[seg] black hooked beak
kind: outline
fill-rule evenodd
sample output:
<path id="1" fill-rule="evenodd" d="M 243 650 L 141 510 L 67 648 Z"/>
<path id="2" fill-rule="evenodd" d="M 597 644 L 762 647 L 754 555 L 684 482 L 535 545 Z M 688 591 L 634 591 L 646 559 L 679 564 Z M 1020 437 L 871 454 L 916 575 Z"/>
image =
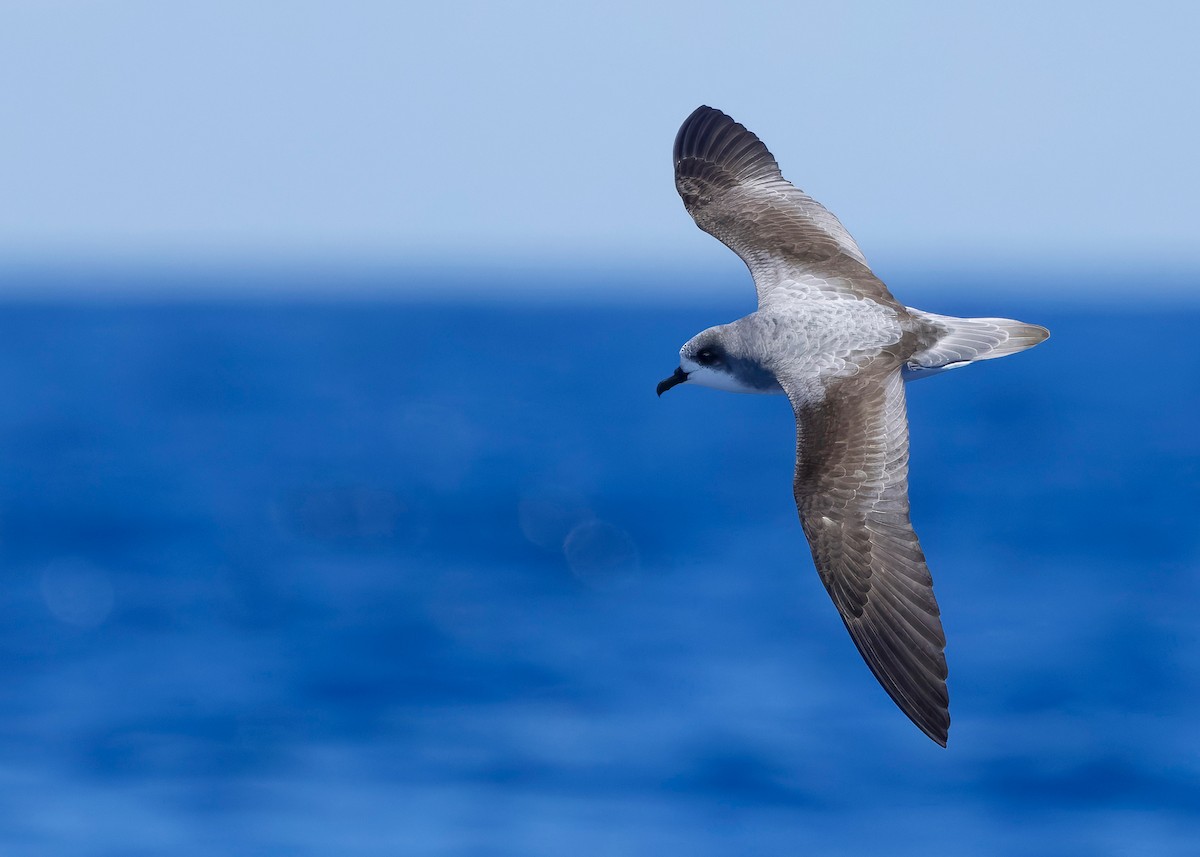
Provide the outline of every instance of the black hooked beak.
<path id="1" fill-rule="evenodd" d="M 660 396 L 666 391 L 673 387 L 685 382 L 688 378 L 688 374 L 681 367 L 677 367 L 672 376 L 660 382 L 656 388 L 657 395 Z"/>

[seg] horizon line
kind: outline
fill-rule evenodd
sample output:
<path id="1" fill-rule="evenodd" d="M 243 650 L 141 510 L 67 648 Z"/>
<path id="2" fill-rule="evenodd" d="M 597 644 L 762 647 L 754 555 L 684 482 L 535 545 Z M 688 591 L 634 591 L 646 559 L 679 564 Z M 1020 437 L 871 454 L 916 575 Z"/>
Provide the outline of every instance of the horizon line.
<path id="1" fill-rule="evenodd" d="M 731 256 L 727 265 L 680 265 L 668 260 L 631 260 L 604 265 L 547 261 L 478 260 L 449 266 L 421 260 L 399 260 L 279 257 L 268 259 L 111 259 L 103 261 L 76 259 L 0 260 L 0 302 L 26 302 L 42 299 L 197 301 L 207 299 L 316 299 L 489 302 L 517 300 L 551 303 L 657 303 L 685 296 L 708 301 L 737 300 L 739 284 L 750 289 L 741 295 L 753 298 L 750 275 L 740 261 Z M 924 300 L 945 295 L 1008 295 L 1042 303 L 1110 303 L 1136 293 L 1140 301 L 1200 302 L 1200 264 L 1165 264 L 1148 270 L 1143 260 L 1131 260 L 1126 267 L 1066 260 L 990 266 L 891 264 L 881 277 L 901 299 L 911 296 Z M 1050 283 L 1063 287 L 1046 293 Z"/>

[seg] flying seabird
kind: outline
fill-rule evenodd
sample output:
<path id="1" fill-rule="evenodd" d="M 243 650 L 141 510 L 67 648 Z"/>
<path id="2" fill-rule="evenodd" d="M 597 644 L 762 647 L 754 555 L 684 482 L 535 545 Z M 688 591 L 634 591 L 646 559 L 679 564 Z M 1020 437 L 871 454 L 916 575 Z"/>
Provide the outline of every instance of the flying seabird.
<path id="1" fill-rule="evenodd" d="M 758 137 L 720 111 L 703 105 L 684 121 L 674 143 L 675 186 L 697 225 L 733 250 L 748 266 L 758 293 L 758 310 L 746 317 L 702 331 L 681 347 L 679 367 L 657 387 L 658 394 L 685 383 L 738 392 L 786 394 L 794 410 L 797 432 L 794 496 L 816 569 L 863 659 L 894 702 L 930 738 L 945 747 L 949 725 L 944 635 L 926 561 L 910 521 L 907 479 L 909 448 L 904 382 L 953 368 L 1022 351 L 1048 338 L 1046 328 L 1009 319 L 947 317 L 901 305 L 871 270 L 855 241 L 832 213 L 783 178 L 775 159 Z"/>

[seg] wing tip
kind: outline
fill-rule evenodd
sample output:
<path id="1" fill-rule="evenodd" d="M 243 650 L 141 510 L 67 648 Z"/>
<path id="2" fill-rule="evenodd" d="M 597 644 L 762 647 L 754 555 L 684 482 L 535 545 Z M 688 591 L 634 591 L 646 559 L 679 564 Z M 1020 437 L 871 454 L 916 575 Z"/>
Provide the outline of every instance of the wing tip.
<path id="1" fill-rule="evenodd" d="M 924 734 L 937 744 L 944 749 L 947 748 L 948 741 L 949 721 L 948 712 L 946 712 L 946 716 L 943 722 L 935 724 L 923 724 L 915 720 L 912 720 Z"/>
<path id="2" fill-rule="evenodd" d="M 673 149 L 673 160 L 677 170 L 682 161 L 692 158 L 720 164 L 732 174 L 743 180 L 770 177 L 781 177 L 778 165 L 774 157 L 758 137 L 723 111 L 706 105 L 700 105 L 684 120 L 677 133 Z"/>
<path id="3" fill-rule="evenodd" d="M 702 104 L 689 114 L 680 127 L 675 138 L 673 150 L 673 157 L 675 164 L 688 155 L 683 152 L 691 150 L 689 135 L 694 137 L 696 130 L 701 123 L 718 118 L 723 118 L 732 122 L 732 119 L 721 111 L 706 105 Z"/>
<path id="4" fill-rule="evenodd" d="M 940 689 L 945 702 L 935 702 L 933 706 L 922 705 L 901 691 L 899 686 L 893 687 L 894 680 L 886 681 L 868 660 L 868 665 L 884 690 L 903 714 L 929 738 L 943 748 L 947 747 L 950 722 L 948 695 L 944 678 L 940 683 Z"/>
<path id="5" fill-rule="evenodd" d="M 934 681 L 913 684 L 911 670 L 897 669 L 898 664 L 885 656 L 873 642 L 868 625 L 864 626 L 848 621 L 839 603 L 838 610 L 853 642 L 863 660 L 880 686 L 900 711 L 924 734 L 945 749 L 947 745 L 950 722 L 949 695 L 946 680 L 948 675 L 944 655 L 944 643 L 938 649 L 939 668 Z"/>

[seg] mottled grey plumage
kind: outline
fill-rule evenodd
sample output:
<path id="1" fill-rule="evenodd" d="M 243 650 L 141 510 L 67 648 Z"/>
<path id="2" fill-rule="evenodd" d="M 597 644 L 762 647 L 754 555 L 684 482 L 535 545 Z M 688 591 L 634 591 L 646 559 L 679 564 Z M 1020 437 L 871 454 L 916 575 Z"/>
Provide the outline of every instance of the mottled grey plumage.
<path id="1" fill-rule="evenodd" d="M 741 392 L 786 393 L 796 414 L 797 444 L 794 495 L 815 566 L 864 660 L 898 706 L 932 739 L 945 746 L 949 724 L 944 636 L 925 558 L 911 525 L 907 492 L 908 439 L 904 380 L 1023 350 L 1047 338 L 1045 328 L 1005 319 L 959 319 L 912 310 L 899 303 L 869 268 L 860 249 L 836 217 L 783 178 L 773 156 L 755 135 L 716 109 L 700 107 L 683 123 L 674 145 L 676 186 L 696 224 L 729 246 L 749 267 L 758 293 L 759 309 L 745 318 L 701 332 L 681 348 L 680 368 L 659 386 L 659 393 L 686 381 Z"/>

